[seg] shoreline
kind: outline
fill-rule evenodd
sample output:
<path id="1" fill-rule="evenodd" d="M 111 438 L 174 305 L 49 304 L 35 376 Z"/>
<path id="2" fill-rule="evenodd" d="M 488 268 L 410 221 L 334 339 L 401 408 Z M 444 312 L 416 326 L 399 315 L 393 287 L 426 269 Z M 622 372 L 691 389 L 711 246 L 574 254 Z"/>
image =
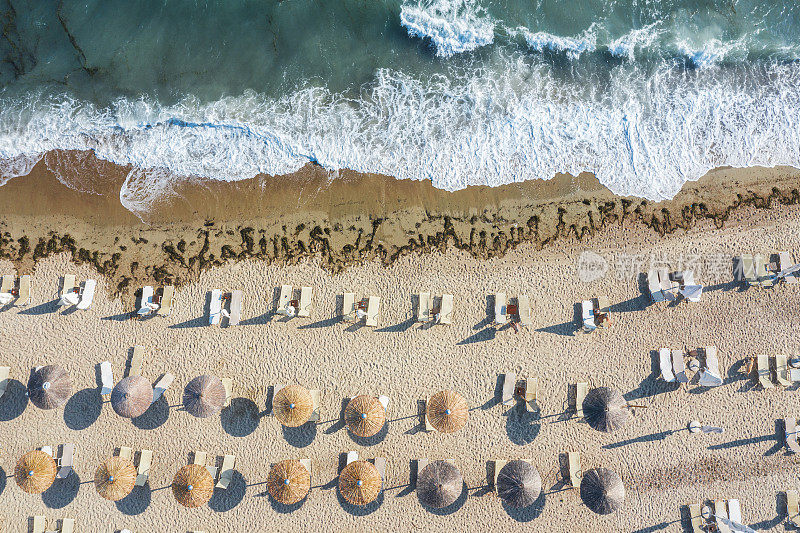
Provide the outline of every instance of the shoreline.
<path id="1" fill-rule="evenodd" d="M 800 202 L 800 170 L 788 167 L 714 170 L 696 182 L 688 182 L 674 199 L 658 202 L 614 195 L 590 173 L 495 187 L 478 186 L 452 192 L 435 189 L 429 181 L 397 180 L 391 177 L 342 171 L 334 178 L 321 167 L 309 166 L 290 176 L 261 176 L 236 183 L 194 179 L 181 181 L 146 214 L 144 222 L 122 205 L 119 191 L 130 169 L 95 159 L 90 153 L 70 152 L 45 156 L 28 176 L 14 178 L 0 188 L 0 258 L 11 260 L 20 272 L 30 272 L 38 261 L 55 253 L 70 252 L 73 262 L 91 264 L 124 296 L 145 283 L 187 284 L 209 268 L 249 258 L 290 265 L 310 256 L 320 257 L 322 267 L 333 274 L 375 258 L 388 266 L 404 255 L 457 248 L 479 259 L 498 258 L 525 241 L 540 248 L 568 235 L 581 239 L 615 223 L 642 224 L 663 235 L 710 218 L 720 228 L 733 210 L 746 205 L 762 208 Z M 79 192 L 62 184 L 51 168 L 75 187 L 91 192 Z"/>

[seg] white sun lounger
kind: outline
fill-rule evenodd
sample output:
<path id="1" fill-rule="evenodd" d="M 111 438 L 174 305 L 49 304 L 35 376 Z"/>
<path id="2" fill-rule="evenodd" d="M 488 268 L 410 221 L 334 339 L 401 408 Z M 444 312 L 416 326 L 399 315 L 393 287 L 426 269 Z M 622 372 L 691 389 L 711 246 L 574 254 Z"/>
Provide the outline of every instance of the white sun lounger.
<path id="1" fill-rule="evenodd" d="M 419 304 L 418 307 L 417 322 L 427 322 L 431 319 L 432 301 L 431 294 L 427 292 L 421 292 L 418 296 L 418 300 Z"/>
<path id="2" fill-rule="evenodd" d="M 576 416 L 580 418 L 584 416 L 583 405 L 584 400 L 588 392 L 588 382 L 578 382 L 576 385 L 576 396 L 575 400 Z"/>
<path id="3" fill-rule="evenodd" d="M 441 298 L 440 306 L 440 310 L 437 322 L 444 325 L 452 325 L 452 317 L 454 306 L 454 299 L 453 295 L 449 294 L 443 294 Z"/>
<path id="4" fill-rule="evenodd" d="M 191 464 L 196 464 L 202 466 L 206 466 L 207 456 L 207 452 L 203 451 L 195 451 L 193 455 L 193 463 Z"/>
<path id="5" fill-rule="evenodd" d="M 790 379 L 789 372 L 788 359 L 786 355 L 775 355 L 776 369 L 776 374 L 777 384 L 787 387 L 792 385 L 792 381 Z"/>
<path id="6" fill-rule="evenodd" d="M 675 292 L 677 287 L 675 283 L 670 279 L 668 271 L 666 268 L 657 269 L 657 273 L 661 287 L 662 293 L 666 300 L 673 300 L 677 297 Z"/>
<path id="7" fill-rule="evenodd" d="M 676 349 L 671 350 L 673 372 L 675 376 L 676 381 L 680 383 L 688 383 L 689 381 L 685 371 L 685 363 L 684 354 L 682 350 Z"/>
<path id="8" fill-rule="evenodd" d="M 524 393 L 523 400 L 526 411 L 530 412 L 534 412 L 539 409 L 537 403 L 539 382 L 538 378 L 530 378 L 523 380 L 523 387 Z"/>
<path id="9" fill-rule="evenodd" d="M 61 454 L 58 460 L 59 469 L 57 473 L 57 479 L 65 479 L 72 473 L 74 464 L 74 444 L 68 443 L 62 446 Z"/>
<path id="10" fill-rule="evenodd" d="M 723 379 L 719 367 L 719 361 L 717 355 L 717 348 L 714 346 L 707 346 L 703 349 L 705 356 L 705 368 L 700 373 L 699 384 L 703 386 L 719 386 L 723 384 Z"/>
<path id="11" fill-rule="evenodd" d="M 349 292 L 345 292 L 343 295 L 343 306 L 342 313 L 344 322 L 353 323 L 357 321 L 356 302 L 355 293 Z"/>
<path id="12" fill-rule="evenodd" d="M 385 484 L 386 478 L 386 459 L 382 457 L 374 457 L 372 462 L 379 474 L 383 484 Z"/>
<path id="13" fill-rule="evenodd" d="M 370 296 L 368 299 L 366 315 L 365 320 L 365 325 L 369 327 L 377 327 L 378 323 L 379 310 L 380 306 L 380 297 Z"/>
<path id="14" fill-rule="evenodd" d="M 769 361 L 769 357 L 765 354 L 758 354 L 757 357 L 758 381 L 764 389 L 768 389 L 775 388 L 773 384 L 770 377 Z"/>
<path id="15" fill-rule="evenodd" d="M 495 325 L 505 325 L 508 321 L 506 299 L 505 293 L 496 293 L 494 299 L 495 306 L 494 309 L 494 319 Z"/>
<path id="16" fill-rule="evenodd" d="M 44 516 L 38 515 L 33 517 L 32 528 L 32 533 L 45 533 L 46 529 L 46 520 Z"/>
<path id="17" fill-rule="evenodd" d="M 3 397 L 7 389 L 8 383 L 9 381 L 10 367 L 6 366 L 0 366 L 0 400 Z"/>
<path id="18" fill-rule="evenodd" d="M 169 316 L 171 313 L 174 297 L 174 286 L 169 285 L 164 287 L 163 287 L 161 296 L 160 301 L 160 306 L 158 310 L 157 309 L 157 314 L 163 316 Z"/>
<path id="19" fill-rule="evenodd" d="M 303 459 L 298 459 L 299 462 L 305 467 L 309 474 L 310 476 L 312 473 L 312 463 L 311 459 L 305 458 Z"/>
<path id="20" fill-rule="evenodd" d="M 173 381 L 175 377 L 170 373 L 165 373 L 156 383 L 154 387 L 154 394 L 153 401 L 154 403 L 160 399 L 163 395 L 165 391 L 169 388 Z"/>
<path id="21" fill-rule="evenodd" d="M 764 257 L 760 254 L 754 254 L 753 258 L 754 262 L 755 271 L 756 279 L 761 286 L 764 287 L 772 286 L 773 283 L 768 279 L 768 274 L 766 268 L 766 262 Z"/>
<path id="22" fill-rule="evenodd" d="M 502 398 L 502 404 L 505 406 L 509 406 L 513 405 L 514 401 L 514 391 L 516 384 L 517 377 L 515 373 L 505 373 L 503 377 Z"/>
<path id="23" fill-rule="evenodd" d="M 787 512 L 787 519 L 791 524 L 796 525 L 800 522 L 800 495 L 797 490 L 786 490 Z"/>
<path id="24" fill-rule="evenodd" d="M 232 479 L 235 463 L 235 455 L 225 455 L 220 470 L 219 480 L 216 485 L 216 488 L 227 489 Z"/>
<path id="25" fill-rule="evenodd" d="M 596 329 L 595 319 L 593 307 L 593 303 L 589 300 L 584 300 L 581 302 L 582 314 L 582 327 L 583 331 L 587 333 L 592 332 Z"/>
<path id="26" fill-rule="evenodd" d="M 31 300 L 31 282 L 30 275 L 24 275 L 19 277 L 19 289 L 18 296 L 15 302 L 14 306 L 25 306 L 29 304 Z"/>
<path id="27" fill-rule="evenodd" d="M 496 493 L 497 490 L 497 480 L 499 473 L 502 469 L 502 468 L 509 462 L 505 460 L 495 459 L 491 462 L 493 462 L 493 483 L 492 487 L 493 487 Z"/>
<path id="28" fill-rule="evenodd" d="M 126 459 L 130 461 L 133 461 L 133 449 L 130 447 L 120 446 L 119 451 L 119 457 Z"/>
<path id="29" fill-rule="evenodd" d="M 429 404 L 429 399 L 428 397 L 425 401 L 425 409 L 423 418 L 424 418 L 425 431 L 428 432 L 432 432 L 436 431 L 436 429 L 430 422 L 428 416 L 428 412 L 427 408 Z"/>
<path id="30" fill-rule="evenodd" d="M 572 488 L 579 488 L 580 486 L 582 475 L 580 452 L 567 452 L 568 460 L 568 469 L 569 481 Z"/>
<path id="31" fill-rule="evenodd" d="M 389 397 L 382 395 L 377 398 L 379 402 L 383 407 L 385 411 L 388 411 L 388 406 L 390 401 Z"/>
<path id="32" fill-rule="evenodd" d="M 222 302 L 222 291 L 219 289 L 214 289 L 211 291 L 211 295 L 209 311 L 209 325 L 214 325 L 219 324 L 221 318 Z"/>
<path id="33" fill-rule="evenodd" d="M 321 418 L 321 394 L 319 390 L 311 389 L 309 392 L 312 398 L 312 413 L 308 421 L 319 422 Z"/>
<path id="34" fill-rule="evenodd" d="M 6 305 L 6 304 L 11 302 L 14 298 L 12 294 L 12 290 L 14 289 L 14 284 L 15 276 L 11 275 L 3 275 L 0 281 L 0 295 L 2 295 L 2 305 Z"/>
<path id="35" fill-rule="evenodd" d="M 661 284 L 659 280 L 658 272 L 654 269 L 649 271 L 647 276 L 648 284 L 648 288 L 650 293 L 651 299 L 655 302 L 661 302 L 665 299 L 662 290 Z"/>
<path id="36" fill-rule="evenodd" d="M 523 327 L 532 325 L 532 316 L 529 298 L 527 295 L 520 295 L 517 299 L 519 319 L 520 323 Z"/>
<path id="37" fill-rule="evenodd" d="M 358 461 L 359 457 L 359 455 L 357 451 L 347 451 L 346 456 L 345 465 L 348 465 L 353 462 Z"/>
<path id="38" fill-rule="evenodd" d="M 93 299 L 95 293 L 96 285 L 96 280 L 92 279 L 87 279 L 83 285 L 83 289 L 81 293 L 81 301 L 76 305 L 77 309 L 83 310 L 87 310 L 92 305 Z"/>
<path id="39" fill-rule="evenodd" d="M 231 292 L 230 307 L 230 313 L 228 319 L 228 326 L 235 326 L 239 324 L 241 320 L 241 315 L 243 294 L 241 290 L 235 290 Z"/>
<path id="40" fill-rule="evenodd" d="M 282 285 L 280 289 L 276 311 L 276 313 L 284 315 L 288 315 L 288 311 L 287 309 L 291 301 L 293 289 L 293 285 Z"/>
<path id="41" fill-rule="evenodd" d="M 704 519 L 701 513 L 701 509 L 700 504 L 688 504 L 689 513 L 691 524 L 691 529 L 692 533 L 705 533 L 705 528 L 703 525 Z"/>
<path id="42" fill-rule="evenodd" d="M 225 401 L 222 407 L 226 407 L 230 406 L 232 396 L 233 382 L 232 378 L 222 378 L 221 381 L 225 389 L 226 395 Z"/>
<path id="43" fill-rule="evenodd" d="M 142 289 L 142 294 L 140 300 L 140 305 L 137 314 L 141 316 L 149 315 L 153 312 L 153 308 L 151 306 L 153 303 L 154 290 L 152 286 L 144 286 Z"/>
<path id="44" fill-rule="evenodd" d="M 72 294 L 74 291 L 76 283 L 76 276 L 73 274 L 65 274 L 63 277 L 62 287 L 58 297 L 62 299 L 59 303 L 61 305 L 66 305 L 66 303 L 62 304 L 63 300 L 68 294 Z"/>
<path id="45" fill-rule="evenodd" d="M 61 521 L 61 526 L 60 533 L 74 533 L 75 527 L 75 518 L 63 518 Z"/>
<path id="46" fill-rule="evenodd" d="M 671 350 L 668 348 L 660 348 L 659 351 L 659 358 L 660 364 L 661 378 L 666 382 L 675 382 L 675 376 L 673 372 L 671 358 Z"/>
<path id="47" fill-rule="evenodd" d="M 114 385 L 114 381 L 111 363 L 109 361 L 105 361 L 100 364 L 101 374 L 101 395 L 108 395 L 112 392 Z"/>
<path id="48" fill-rule="evenodd" d="M 751 286 L 756 285 L 758 282 L 756 275 L 753 254 L 742 254 L 740 258 L 739 268 L 741 269 L 741 273 L 742 279 L 740 280 Z"/>
<path id="49" fill-rule="evenodd" d="M 128 376 L 141 376 L 142 372 L 144 352 L 144 347 L 140 345 L 136 345 L 133 347 L 133 351 L 128 372 Z"/>
<path id="50" fill-rule="evenodd" d="M 723 500 L 716 500 L 714 503 L 714 513 L 716 518 L 715 520 L 719 533 L 731 533 L 731 531 L 727 524 L 720 520 L 720 518 L 728 519 L 728 515 L 726 502 Z"/>
<path id="51" fill-rule="evenodd" d="M 308 286 L 301 287 L 299 305 L 298 316 L 303 318 L 310 317 L 311 313 L 312 302 L 313 288 Z"/>
<path id="52" fill-rule="evenodd" d="M 795 453 L 800 453 L 800 444 L 798 444 L 797 432 L 798 430 L 796 420 L 793 416 L 789 418 L 784 418 L 785 439 L 787 447 L 789 450 Z"/>
<path id="53" fill-rule="evenodd" d="M 783 251 L 785 252 L 779 252 L 779 271 L 787 269 L 796 264 L 793 261 L 789 252 Z M 800 280 L 795 273 L 784 276 L 784 279 L 787 284 L 796 284 L 800 283 Z"/>
<path id="54" fill-rule="evenodd" d="M 135 486 L 144 486 L 148 480 L 151 467 L 153 451 L 143 449 L 140 453 L 139 461 L 137 469 L 137 477 L 135 482 Z"/>

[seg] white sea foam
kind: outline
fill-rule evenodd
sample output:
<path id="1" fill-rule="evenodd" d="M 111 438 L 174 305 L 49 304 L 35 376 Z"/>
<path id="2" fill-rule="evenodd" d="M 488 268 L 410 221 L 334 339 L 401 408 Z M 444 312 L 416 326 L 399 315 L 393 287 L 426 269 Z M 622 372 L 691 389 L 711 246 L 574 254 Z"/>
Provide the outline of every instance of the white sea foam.
<path id="1" fill-rule="evenodd" d="M 174 176 L 200 176 L 237 181 L 262 173 L 275 175 L 293 172 L 311 160 L 331 170 L 346 168 L 414 179 L 430 179 L 435 187 L 454 191 L 472 185 L 498 185 L 532 179 L 548 179 L 560 172 L 576 173 L 590 171 L 615 192 L 658 200 L 674 196 L 686 180 L 696 179 L 717 166 L 800 165 L 800 65 L 776 64 L 756 73 L 711 67 L 689 74 L 666 63 L 662 69 L 646 74 L 630 63 L 616 67 L 602 92 L 588 84 L 571 84 L 550 74 L 549 67 L 520 56 L 457 78 L 438 77 L 423 81 L 386 70 L 378 71 L 373 87 L 358 100 L 346 99 L 321 89 L 304 89 L 277 101 L 252 92 L 206 104 L 190 98 L 170 107 L 143 100 L 120 100 L 107 110 L 86 103 L 32 97 L 24 102 L 0 101 L 0 158 L 17 162 L 11 173 L 24 173 L 40 154 L 56 149 L 92 150 L 99 158 L 134 167 L 119 196 L 130 210 L 143 214 L 156 199 L 171 193 Z M 86 187 L 53 163 L 65 183 L 76 188 Z"/>
<path id="2" fill-rule="evenodd" d="M 707 40 L 699 47 L 687 40 L 681 40 L 676 43 L 676 47 L 679 52 L 687 58 L 698 68 L 705 68 L 713 66 L 721 61 L 737 57 L 741 58 L 747 55 L 747 37 L 729 41 L 724 41 L 715 38 Z"/>
<path id="3" fill-rule="evenodd" d="M 607 44 L 607 50 L 613 55 L 619 57 L 625 57 L 632 61 L 635 59 L 636 51 L 646 49 L 658 43 L 658 39 L 662 35 L 663 31 L 659 28 L 661 22 L 655 22 L 640 28 L 634 29 Z"/>
<path id="4" fill-rule="evenodd" d="M 419 0 L 414 4 L 405 4 L 401 6 L 400 20 L 410 36 L 430 39 L 436 50 L 436 56 L 449 57 L 457 54 L 474 50 L 493 42 L 495 25 L 491 18 L 476 4 L 475 0 Z"/>
<path id="5" fill-rule="evenodd" d="M 517 34 L 522 35 L 529 47 L 539 52 L 548 51 L 564 53 L 572 59 L 576 59 L 585 52 L 593 52 L 596 48 L 596 37 L 592 26 L 588 29 L 579 37 L 560 36 L 544 32 L 537 32 L 533 33 L 523 26 L 516 29 L 507 31 L 511 35 Z"/>

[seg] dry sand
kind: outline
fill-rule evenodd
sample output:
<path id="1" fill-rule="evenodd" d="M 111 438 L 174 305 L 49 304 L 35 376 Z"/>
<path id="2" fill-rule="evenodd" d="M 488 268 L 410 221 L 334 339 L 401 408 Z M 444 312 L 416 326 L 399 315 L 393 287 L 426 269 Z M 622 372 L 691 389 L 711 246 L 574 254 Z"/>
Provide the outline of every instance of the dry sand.
<path id="1" fill-rule="evenodd" d="M 743 290 L 731 281 L 730 258 L 737 253 L 792 250 L 800 260 L 800 207 L 790 206 L 772 210 L 739 209 L 722 230 L 707 222 L 662 238 L 643 225 L 616 225 L 580 243 L 571 238 L 541 251 L 526 243 L 501 258 L 482 261 L 456 250 L 402 257 L 387 269 L 374 261 L 332 277 L 314 261 L 283 267 L 250 260 L 202 272 L 197 281 L 178 290 L 173 316 L 139 321 L 123 320 L 129 310 L 102 279 L 89 312 L 55 312 L 55 298 L 63 272 L 76 272 L 80 280 L 98 275 L 87 265 L 75 267 L 64 253 L 39 261 L 33 274 L 34 298 L 28 309 L 6 308 L 0 312 L 1 364 L 12 366 L 13 381 L 0 405 L 1 456 L 0 509 L 7 532 L 27 531 L 29 516 L 76 518 L 79 532 L 103 532 L 125 528 L 141 531 L 436 531 L 502 531 L 523 528 L 556 532 L 625 532 L 682 531 L 683 504 L 709 498 L 739 498 L 745 522 L 760 530 L 784 530 L 782 490 L 798 487 L 797 458 L 787 455 L 777 420 L 800 414 L 796 392 L 780 388 L 763 391 L 741 370 L 744 359 L 757 353 L 798 353 L 800 287 Z M 109 359 L 119 379 L 134 343 L 147 346 L 144 375 L 152 380 L 169 370 L 177 379 L 163 401 L 136 423 L 117 417 L 108 404 L 100 405 L 95 364 Z M 190 511 L 176 504 L 168 487 L 175 472 L 194 450 L 237 455 L 237 475 L 228 491 L 216 494 L 208 506 Z M 628 492 L 621 511 L 601 518 L 582 505 L 577 491 L 564 489 L 558 454 L 570 450 L 581 451 L 584 470 L 601 465 L 620 473 Z M 708 286 L 700 304 L 648 305 L 636 273 L 646 269 L 651 253 L 677 262 L 702 258 L 699 279 Z M 571 400 L 570 385 L 582 380 L 619 389 L 633 403 L 647 406 L 616 434 L 601 434 L 565 412 Z M 149 485 L 116 504 L 100 499 L 91 482 L 97 463 L 121 445 L 155 451 Z M 710 391 L 693 383 L 679 388 L 659 381 L 654 348 L 716 344 L 726 384 Z M 36 446 L 76 443 L 76 473 L 40 496 L 23 494 L 11 477 L 17 457 Z M 420 506 L 411 484 L 411 459 L 451 458 L 463 473 L 468 491 L 448 513 L 434 513 Z M 488 460 L 529 458 L 542 475 L 545 495 L 534 507 L 520 511 L 506 509 L 487 487 Z M 341 452 L 388 458 L 386 488 L 377 505 L 354 509 L 337 496 L 336 479 Z M 284 430 L 265 411 L 269 385 L 292 382 L 323 390 L 322 423 L 295 431 Z M 338 421 L 343 398 L 362 393 L 390 396 L 389 428 L 381 439 L 356 443 Z M 417 400 L 446 387 L 463 394 L 472 408 L 466 428 L 453 435 L 418 432 Z M 271 462 L 305 456 L 313 459 L 312 493 L 302 505 L 288 510 L 271 502 L 264 483 Z M 233 405 L 220 416 L 198 420 L 179 409 L 183 385 L 202 372 L 235 378 Z M 33 365 L 62 364 L 72 373 L 75 394 L 64 408 L 44 412 L 24 403 L 23 386 Z M 525 417 L 498 404 L 498 374 L 508 371 L 541 379 L 541 416 Z M 491 293 L 530 294 L 535 325 L 519 334 L 488 328 Z M 346 290 L 383 298 L 378 329 L 347 328 L 337 320 L 336 297 Z M 414 323 L 411 296 L 421 290 L 455 294 L 454 326 L 425 329 Z M 206 291 L 214 287 L 244 290 L 244 324 L 230 328 L 206 327 Z M 315 286 L 313 318 L 286 321 L 270 318 L 276 287 L 283 283 Z M 574 304 L 589 296 L 605 296 L 613 305 L 613 328 L 588 335 L 575 332 Z M 585 249 L 603 255 L 612 266 L 605 278 L 585 284 L 577 280 L 577 259 Z M 693 418 L 726 428 L 722 435 L 691 435 L 684 428 Z M 615 268 L 638 260 L 645 262 L 629 271 Z M 12 271 L 11 262 L 0 262 L 0 272 Z"/>

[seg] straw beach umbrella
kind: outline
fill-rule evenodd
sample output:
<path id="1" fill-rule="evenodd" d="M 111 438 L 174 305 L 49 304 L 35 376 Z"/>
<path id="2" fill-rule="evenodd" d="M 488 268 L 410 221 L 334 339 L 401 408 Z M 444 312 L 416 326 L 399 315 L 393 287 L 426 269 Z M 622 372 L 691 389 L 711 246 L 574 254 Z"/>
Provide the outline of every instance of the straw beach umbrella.
<path id="1" fill-rule="evenodd" d="M 603 468 L 595 468 L 585 473 L 580 484 L 580 494 L 581 498 L 588 508 L 594 512 L 602 515 L 609 514 L 619 509 L 624 501 L 625 497 L 625 489 L 621 478 L 613 471 Z"/>
<path id="2" fill-rule="evenodd" d="M 137 476 L 137 472 L 130 460 L 118 456 L 114 456 L 107 459 L 99 465 L 95 473 L 94 478 L 95 487 L 98 493 L 104 498 L 113 501 L 119 500 L 130 494 L 133 489 Z"/>
<path id="3" fill-rule="evenodd" d="M 468 407 L 465 399 L 457 393 L 447 390 L 436 393 L 430 397 L 426 405 L 426 415 L 431 425 L 438 431 L 444 433 L 452 433 L 464 427 L 468 417 Z"/>
<path id="4" fill-rule="evenodd" d="M 348 403 L 345 410 L 345 420 L 351 432 L 360 437 L 370 437 L 376 434 L 384 427 L 386 420 L 386 415 L 384 407 L 377 398 L 370 396 L 362 395 L 351 399 Z"/>
<path id="5" fill-rule="evenodd" d="M 534 503 L 541 493 L 541 477 L 537 470 L 527 461 L 515 460 L 507 463 L 503 466 L 497 476 L 497 493 L 509 506 L 519 508 L 528 506 Z"/>
<path id="6" fill-rule="evenodd" d="M 453 465 L 446 461 L 438 460 L 430 463 L 418 474 L 417 485 L 416 489 L 419 501 L 424 505 L 435 508 L 444 508 L 454 503 L 463 492 L 463 479 L 459 470 Z"/>
<path id="7" fill-rule="evenodd" d="M 382 480 L 380 474 L 373 464 L 363 460 L 359 460 L 350 463 L 343 469 L 339 476 L 339 481 L 338 485 L 340 494 L 352 505 L 363 506 L 372 502 L 379 496 L 382 486 Z"/>
<path id="8" fill-rule="evenodd" d="M 149 407 L 153 400 L 153 388 L 149 381 L 141 376 L 128 376 L 119 382 L 112 390 L 111 399 L 112 408 L 120 416 L 128 418 L 135 418 L 143 414 Z"/>
<path id="9" fill-rule="evenodd" d="M 16 465 L 15 470 L 15 479 L 20 488 L 25 492 L 31 494 L 38 494 L 43 492 L 49 488 L 55 480 L 57 469 L 54 459 L 48 454 L 39 450 L 34 450 L 22 456 Z"/>
<path id="10" fill-rule="evenodd" d="M 195 464 L 191 464 L 182 467 L 176 474 L 173 480 L 172 485 L 173 494 L 178 502 L 186 507 L 193 508 L 200 507 L 208 502 L 213 494 L 214 484 L 214 480 L 206 467 Z"/>
<path id="11" fill-rule="evenodd" d="M 600 387 L 590 391 L 586 396 L 582 405 L 586 421 L 593 428 L 599 431 L 606 432 L 612 432 L 618 429 L 627 423 L 630 413 L 627 402 L 619 392 L 613 389 L 606 387 Z"/>
<path id="12" fill-rule="evenodd" d="M 56 365 L 49 365 L 37 369 L 32 375 L 28 383 L 27 393 L 32 403 L 41 409 L 53 409 L 65 404 L 71 393 L 71 382 L 69 374 L 64 368 Z"/>
<path id="13" fill-rule="evenodd" d="M 192 415 L 197 417 L 204 418 L 212 416 L 217 414 L 221 411 L 226 399 L 226 392 L 225 387 L 220 379 L 214 376 L 208 375 L 201 375 L 190 381 L 184 389 L 183 400 L 184 409 Z"/>
<path id="14" fill-rule="evenodd" d="M 273 403 L 273 411 L 275 416 L 284 426 L 293 427 L 297 427 L 306 423 L 309 419 L 313 411 L 313 400 L 309 391 L 303 387 L 298 385 L 290 385 L 280 389 L 274 396 Z"/>
<path id="15" fill-rule="evenodd" d="M 267 480 L 267 487 L 270 494 L 275 500 L 286 505 L 291 505 L 297 503 L 306 497 L 310 489 L 310 474 L 304 465 L 299 460 L 285 460 L 274 465 L 269 472 Z"/>

